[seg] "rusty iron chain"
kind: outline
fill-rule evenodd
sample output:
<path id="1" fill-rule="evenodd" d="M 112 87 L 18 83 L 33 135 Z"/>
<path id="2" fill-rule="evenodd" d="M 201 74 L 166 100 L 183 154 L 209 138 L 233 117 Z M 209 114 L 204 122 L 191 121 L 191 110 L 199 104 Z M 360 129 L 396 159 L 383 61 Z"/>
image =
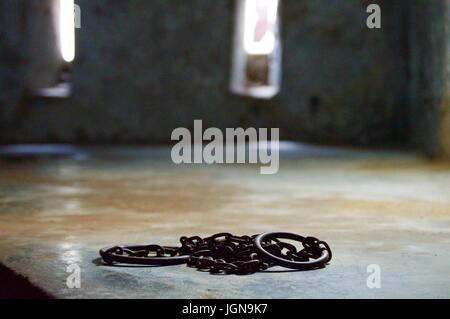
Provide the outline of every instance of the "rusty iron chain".
<path id="1" fill-rule="evenodd" d="M 180 238 L 180 246 L 176 247 L 153 245 L 116 246 L 100 250 L 100 255 L 105 263 L 111 265 L 115 264 L 166 265 L 186 264 L 190 267 L 214 274 L 224 274 L 247 275 L 266 270 L 275 266 L 282 266 L 287 268 L 303 270 L 322 268 L 332 259 L 331 250 L 327 243 L 312 237 L 303 237 L 299 235 L 288 233 L 268 233 L 260 235 L 246 236 L 236 236 L 229 233 L 219 233 L 209 237 L 203 238 L 196 236 L 188 237 L 184 236 Z M 302 244 L 303 248 L 298 251 L 295 245 L 280 240 L 280 238 L 298 241 Z"/>

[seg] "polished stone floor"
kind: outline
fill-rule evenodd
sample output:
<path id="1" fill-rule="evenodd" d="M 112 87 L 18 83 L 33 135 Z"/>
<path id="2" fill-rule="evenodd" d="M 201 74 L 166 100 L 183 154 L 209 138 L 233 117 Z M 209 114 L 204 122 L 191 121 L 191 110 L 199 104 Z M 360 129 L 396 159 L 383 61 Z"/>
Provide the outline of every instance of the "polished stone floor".
<path id="1" fill-rule="evenodd" d="M 170 162 L 170 148 L 82 148 L 84 154 L 75 158 L 22 161 L 0 161 L 0 263 L 28 278 L 32 283 L 55 297 L 68 298 L 282 298 L 450 298 L 450 164 L 430 163 L 414 153 L 325 148 L 286 143 L 282 148 L 280 170 L 277 175 L 260 175 L 257 165 L 177 166 Z M 283 272 L 275 271 L 247 276 L 211 275 L 182 266 L 160 267 L 110 267 L 102 265 L 98 259 L 98 250 L 104 246 L 129 243 L 149 243 L 176 244 L 181 235 L 207 235 L 224 231 L 245 235 L 269 231 L 289 231 L 318 237 L 329 242 L 335 257 L 325 269 L 305 272 Z M 69 289 L 65 283 L 68 277 L 67 266 L 77 264 L 81 271 L 81 289 Z M 381 289 L 369 289 L 367 266 L 377 264 L 381 270 Z"/>

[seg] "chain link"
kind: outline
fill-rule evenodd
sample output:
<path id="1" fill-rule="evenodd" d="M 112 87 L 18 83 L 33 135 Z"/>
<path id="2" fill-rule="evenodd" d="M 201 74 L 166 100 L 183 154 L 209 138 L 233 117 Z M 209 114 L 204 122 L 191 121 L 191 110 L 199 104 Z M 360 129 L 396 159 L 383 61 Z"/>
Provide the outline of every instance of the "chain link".
<path id="1" fill-rule="evenodd" d="M 99 253 L 106 263 L 111 265 L 116 263 L 129 264 L 137 264 L 160 265 L 185 264 L 189 267 L 195 268 L 201 271 L 207 271 L 213 274 L 224 274 L 247 275 L 266 270 L 277 265 L 277 263 L 269 260 L 263 256 L 254 241 L 259 235 L 247 236 L 236 236 L 229 233 L 219 233 L 209 237 L 203 238 L 196 236 L 188 237 L 184 236 L 180 238 L 180 246 L 174 247 L 155 245 L 127 246 L 117 246 L 102 249 Z M 295 245 L 273 238 L 261 241 L 261 248 L 272 255 L 287 261 L 301 263 L 320 258 L 326 250 L 329 257 L 319 266 L 323 266 L 331 260 L 331 250 L 327 243 L 316 238 L 298 236 L 303 238 L 301 250 L 297 250 Z"/>

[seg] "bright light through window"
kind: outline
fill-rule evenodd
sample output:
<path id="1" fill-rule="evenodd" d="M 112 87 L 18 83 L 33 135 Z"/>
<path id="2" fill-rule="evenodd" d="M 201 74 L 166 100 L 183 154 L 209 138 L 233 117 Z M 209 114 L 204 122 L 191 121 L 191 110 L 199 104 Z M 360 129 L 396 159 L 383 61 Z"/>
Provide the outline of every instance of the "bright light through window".
<path id="1" fill-rule="evenodd" d="M 280 32 L 281 26 L 280 15 L 282 0 L 236 0 L 236 11 L 235 28 L 233 42 L 233 48 L 232 69 L 230 83 L 230 89 L 232 93 L 239 95 L 248 96 L 260 99 L 270 99 L 280 92 L 281 84 L 281 69 L 282 45 Z"/>
<path id="2" fill-rule="evenodd" d="M 60 0 L 59 24 L 60 32 L 60 45 L 62 58 L 67 62 L 72 62 L 75 57 L 75 6 L 73 0 Z"/>
<path id="3" fill-rule="evenodd" d="M 248 54 L 259 55 L 265 55 L 270 54 L 274 51 L 276 42 L 275 36 L 278 11 L 278 0 L 246 0 L 245 6 L 244 49 Z"/>

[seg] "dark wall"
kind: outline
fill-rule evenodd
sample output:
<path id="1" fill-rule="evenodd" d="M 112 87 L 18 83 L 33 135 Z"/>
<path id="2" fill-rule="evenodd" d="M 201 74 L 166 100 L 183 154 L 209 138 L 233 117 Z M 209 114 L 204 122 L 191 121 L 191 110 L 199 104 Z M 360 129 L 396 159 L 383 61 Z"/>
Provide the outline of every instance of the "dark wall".
<path id="1" fill-rule="evenodd" d="M 410 75 L 410 115 L 411 141 L 429 155 L 440 157 L 444 155 L 450 156 L 450 111 L 448 79 L 449 55 L 448 27 L 449 23 L 449 1 L 434 1 L 418 0 L 411 3 L 411 37 L 410 48 L 411 54 Z"/>
<path id="2" fill-rule="evenodd" d="M 23 81 L 26 76 L 24 67 L 23 54 L 24 37 L 25 27 L 24 9 L 20 1 L 4 0 L 0 0 L 0 130 L 0 138 L 4 138 L 6 133 L 5 129 L 10 126 L 15 117 L 20 101 L 22 87 Z"/>
<path id="3" fill-rule="evenodd" d="M 446 157 L 450 159 L 450 0 L 447 0 L 447 20 L 446 27 L 447 49 L 446 55 L 447 57 L 447 67 L 446 82 L 447 88 L 444 94 L 444 101 L 442 106 L 443 110 L 443 118 L 441 132 L 441 143 L 440 141 L 441 149 L 441 154 Z"/>
<path id="4" fill-rule="evenodd" d="M 77 31 L 77 57 L 74 67 L 74 96 L 67 100 L 20 100 L 18 85 L 26 68 L 20 58 L 26 46 L 26 34 L 20 33 L 20 25 L 27 22 L 27 0 L 0 0 L 0 20 L 2 24 L 0 43 L 0 116 L 0 142 L 88 142 L 93 143 L 132 142 L 168 142 L 173 129 L 180 126 L 192 127 L 194 119 L 204 119 L 204 126 L 228 127 L 245 126 L 280 127 L 281 137 L 309 141 L 367 144 L 407 140 L 409 123 L 409 14 L 411 1 L 313 0 L 283 0 L 283 85 L 281 95 L 270 101 L 261 101 L 233 96 L 229 92 L 230 50 L 233 27 L 233 1 L 225 0 L 76 0 L 82 11 L 82 29 Z M 369 30 L 366 26 L 366 8 L 369 3 L 380 3 L 383 10 L 383 30 Z"/>

